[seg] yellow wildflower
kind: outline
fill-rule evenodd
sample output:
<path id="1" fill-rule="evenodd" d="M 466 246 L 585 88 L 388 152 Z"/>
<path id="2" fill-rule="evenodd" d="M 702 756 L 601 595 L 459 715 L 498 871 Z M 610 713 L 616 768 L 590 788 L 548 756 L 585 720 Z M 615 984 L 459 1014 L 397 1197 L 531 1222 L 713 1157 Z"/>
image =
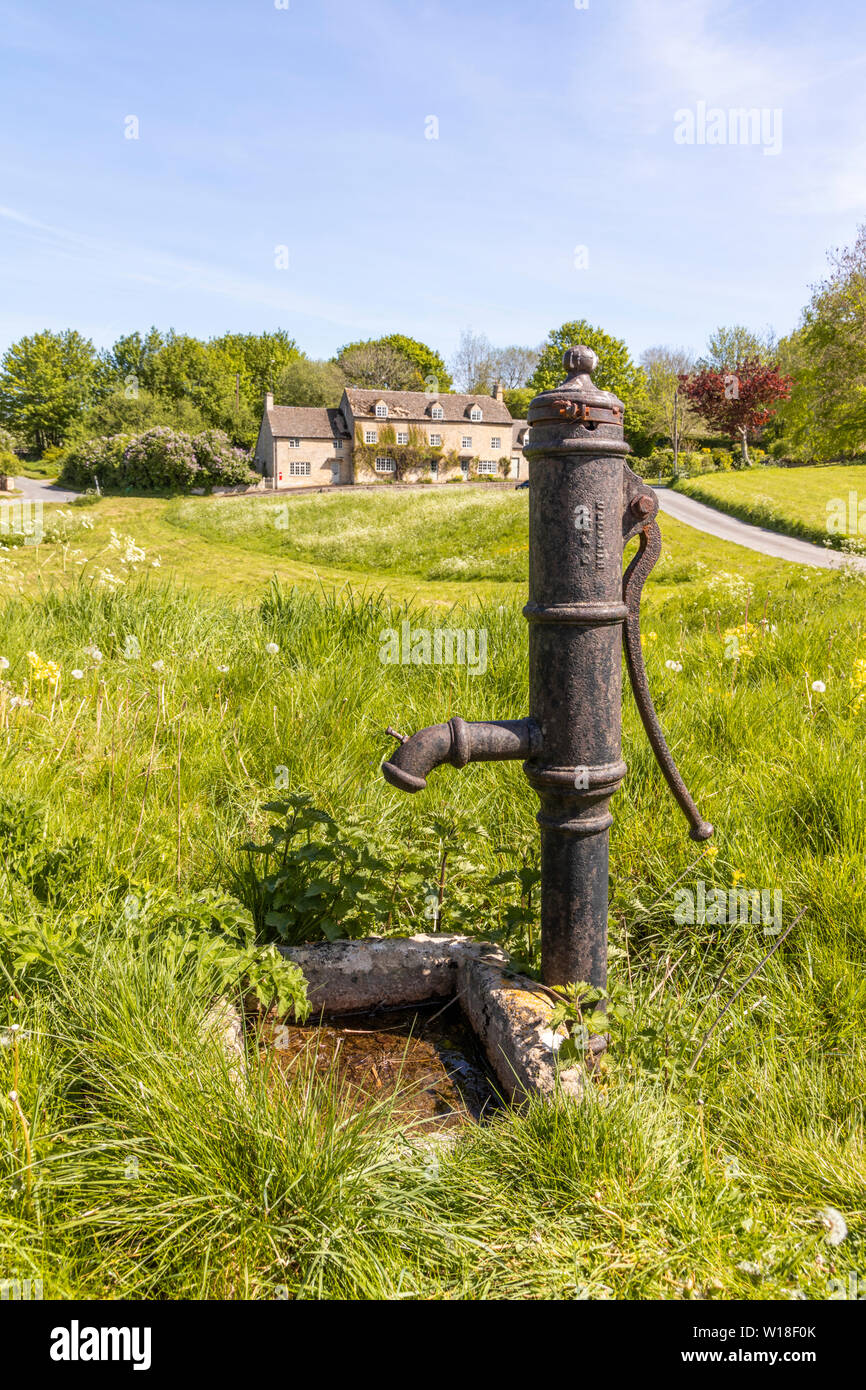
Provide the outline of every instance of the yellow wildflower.
<path id="1" fill-rule="evenodd" d="M 43 661 L 35 651 L 30 651 L 27 655 L 32 672 L 33 679 L 37 681 L 47 680 L 55 684 L 60 679 L 60 667 L 53 661 Z"/>

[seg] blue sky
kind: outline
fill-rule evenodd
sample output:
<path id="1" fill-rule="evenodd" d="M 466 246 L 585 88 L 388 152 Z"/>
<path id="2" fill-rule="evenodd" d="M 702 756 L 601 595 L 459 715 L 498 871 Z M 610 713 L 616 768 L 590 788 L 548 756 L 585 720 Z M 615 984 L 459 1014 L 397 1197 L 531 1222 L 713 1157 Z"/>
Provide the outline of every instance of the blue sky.
<path id="1" fill-rule="evenodd" d="M 583 316 L 626 339 L 634 354 L 657 342 L 701 349 L 716 324 L 739 322 L 784 333 L 793 326 L 831 246 L 850 242 L 866 213 L 866 15 L 861 3 L 728 3 L 724 0 L 570 0 L 429 0 L 287 0 L 229 2 L 225 0 L 0 2 L 3 79 L 0 88 L 0 350 L 25 332 L 74 326 L 101 345 L 150 323 L 207 336 L 224 331 L 286 327 L 310 355 L 329 355 L 347 340 L 400 330 L 451 353 L 464 327 L 487 333 L 494 343 L 536 343 L 562 321 Z M 677 144 L 674 112 L 710 107 L 782 110 L 782 149 L 772 156 L 759 145 Z M 124 138 L 128 116 L 138 117 L 139 139 Z M 438 118 L 438 139 L 425 139 L 429 116 Z M 288 246 L 288 269 L 274 264 L 279 246 Z M 586 247 L 587 268 L 575 267 L 575 247 Z"/>

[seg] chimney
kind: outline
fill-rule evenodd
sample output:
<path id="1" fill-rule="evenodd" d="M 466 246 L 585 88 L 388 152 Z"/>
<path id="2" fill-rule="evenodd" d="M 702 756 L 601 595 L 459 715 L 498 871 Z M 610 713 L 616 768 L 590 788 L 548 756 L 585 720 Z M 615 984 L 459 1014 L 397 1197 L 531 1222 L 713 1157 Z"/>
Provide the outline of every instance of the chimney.
<path id="1" fill-rule="evenodd" d="M 504 401 L 504 392 L 501 380 L 496 381 L 493 394 L 496 400 L 502 402 Z"/>
<path id="2" fill-rule="evenodd" d="M 274 407 L 274 398 L 272 390 L 265 393 L 265 412 L 271 411 Z"/>

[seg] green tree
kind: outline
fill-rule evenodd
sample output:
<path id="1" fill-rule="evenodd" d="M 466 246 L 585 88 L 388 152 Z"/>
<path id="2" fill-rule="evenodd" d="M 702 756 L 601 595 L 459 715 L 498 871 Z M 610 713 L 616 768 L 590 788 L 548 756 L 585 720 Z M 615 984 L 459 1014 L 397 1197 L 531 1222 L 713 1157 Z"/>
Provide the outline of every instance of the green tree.
<path id="1" fill-rule="evenodd" d="M 135 389 L 156 390 L 156 361 L 164 343 L 163 335 L 153 325 L 144 337 L 137 331 L 120 337 L 109 350 L 101 354 L 101 376 L 107 389 L 114 392 L 121 385 L 130 399 Z"/>
<path id="2" fill-rule="evenodd" d="M 541 351 L 537 367 L 528 384 L 535 393 L 551 389 L 561 384 L 565 376 L 562 360 L 563 351 L 570 346 L 585 345 L 596 351 L 599 361 L 592 378 L 597 387 L 613 392 L 624 404 L 626 437 L 638 453 L 650 445 L 649 408 L 644 372 L 632 360 L 625 342 L 615 338 L 585 320 L 566 322 L 559 328 L 551 331 Z"/>
<path id="3" fill-rule="evenodd" d="M 811 299 L 796 331 L 780 344 L 779 357 L 782 368 L 793 376 L 794 384 L 790 401 L 780 406 L 778 420 L 780 431 L 796 455 L 823 461 L 836 457 L 866 452 L 866 223 L 862 224 L 852 247 L 835 250 L 829 254 L 830 271 L 827 277 L 812 288 Z"/>
<path id="4" fill-rule="evenodd" d="M 70 428 L 98 393 L 99 361 L 94 345 L 73 329 L 55 333 L 47 330 L 21 339 L 10 347 L 4 355 L 0 372 L 0 418 L 29 444 L 41 450 L 53 445 L 60 445 Z"/>
<path id="5" fill-rule="evenodd" d="M 531 388 L 523 387 L 510 389 L 506 388 L 503 393 L 505 404 L 514 419 L 525 419 L 530 404 L 535 394 Z"/>
<path id="6" fill-rule="evenodd" d="M 334 359 L 347 385 L 369 389 L 451 391 L 452 381 L 442 357 L 425 344 L 400 334 L 392 334 L 376 339 L 358 341 L 343 346 Z"/>
<path id="7" fill-rule="evenodd" d="M 693 371 L 694 364 L 691 354 L 684 349 L 656 346 L 645 350 L 641 357 L 641 364 L 644 374 L 648 404 L 647 427 L 655 436 L 662 436 L 670 441 L 674 451 L 674 473 L 678 476 L 678 457 L 681 446 L 689 439 L 700 433 L 701 420 L 680 387 L 680 377 Z"/>
<path id="8" fill-rule="evenodd" d="M 164 426 L 194 434 L 204 430 L 209 422 L 192 402 L 183 398 L 178 400 L 156 395 L 147 390 L 127 384 L 99 397 L 69 429 L 66 442 L 125 434 L 133 435 L 158 426 Z"/>
<path id="9" fill-rule="evenodd" d="M 763 333 L 756 333 L 742 325 L 720 326 L 709 337 L 706 353 L 695 363 L 698 369 L 711 369 L 723 372 L 733 372 L 739 364 L 749 360 L 768 365 L 777 359 L 777 344 L 774 332 L 770 328 Z"/>
<path id="10" fill-rule="evenodd" d="M 401 334 L 390 334 L 376 341 L 393 348 L 414 363 L 425 385 L 425 389 L 446 393 L 453 391 L 453 382 L 442 356 L 424 343 Z M 435 378 L 435 384 L 430 383 L 430 378 Z"/>
<path id="11" fill-rule="evenodd" d="M 338 405 L 343 389 L 343 376 L 336 363 L 300 357 L 286 365 L 277 377 L 274 387 L 275 402 L 282 405 L 332 407 Z"/>
<path id="12" fill-rule="evenodd" d="M 292 363 L 300 359 L 302 354 L 285 329 L 257 334 L 225 334 L 209 341 L 207 350 L 220 356 L 229 374 L 240 373 L 240 393 L 257 411 L 262 409 L 265 392 L 273 389 L 282 372 Z"/>

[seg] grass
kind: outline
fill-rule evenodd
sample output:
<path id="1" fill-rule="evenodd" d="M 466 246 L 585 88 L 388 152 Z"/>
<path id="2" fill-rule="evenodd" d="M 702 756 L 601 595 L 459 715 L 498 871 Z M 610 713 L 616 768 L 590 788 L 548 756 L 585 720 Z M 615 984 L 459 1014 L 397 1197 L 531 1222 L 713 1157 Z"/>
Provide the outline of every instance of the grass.
<path id="1" fill-rule="evenodd" d="M 87 507 L 45 508 L 46 527 L 57 509 L 66 519 L 67 546 L 19 547 L 14 562 L 27 592 L 40 592 L 43 585 L 67 582 L 83 568 L 78 562 L 87 557 L 86 573 L 117 561 L 111 549 L 111 532 L 132 533 L 151 559 L 159 558 L 161 576 L 190 590 L 250 601 L 260 596 L 272 577 L 303 591 L 333 591 L 343 586 L 425 606 L 514 598 L 525 592 L 528 572 L 526 492 L 486 493 L 479 488 L 444 488 L 434 493 L 357 493 L 292 497 L 160 498 L 104 498 Z M 659 593 L 673 593 L 697 574 L 738 572 L 751 583 L 757 575 L 786 575 L 785 562 L 768 560 L 723 541 L 697 536 L 694 529 L 662 516 L 665 550 L 653 581 Z M 93 530 L 79 529 L 82 517 Z"/>
<path id="2" fill-rule="evenodd" d="M 862 465 L 834 466 L 825 467 L 775 468 L 706 475 L 678 482 L 678 490 L 747 522 L 817 543 L 843 548 L 845 540 L 863 543 L 866 533 L 866 472 Z"/>
<path id="3" fill-rule="evenodd" d="M 613 982 L 629 1016 L 587 1105 L 508 1112 L 443 1148 L 381 1106 L 359 1112 L 303 1063 L 283 1084 L 268 1083 L 254 1048 L 243 1080 L 202 1025 L 223 982 L 208 963 L 179 953 L 176 907 L 237 884 L 242 842 L 263 836 L 278 787 L 304 791 L 391 866 L 394 932 L 425 929 L 425 892 L 449 852 L 443 928 L 496 938 L 531 968 L 539 962 L 537 932 L 512 873 L 534 862 L 536 801 L 517 766 L 489 764 L 437 771 L 423 796 L 404 798 L 380 778 L 388 722 L 410 730 L 457 713 L 473 719 L 526 713 L 524 583 L 495 577 L 501 554 L 473 581 L 413 577 L 466 548 L 483 556 L 470 497 L 415 515 L 403 497 L 374 500 L 391 541 L 377 560 L 354 498 L 304 499 L 294 544 L 307 558 L 272 551 L 273 538 L 233 502 L 107 501 L 85 510 L 95 529 L 62 531 L 57 542 L 3 552 L 0 724 L 0 999 L 0 1025 L 21 1024 L 0 1049 L 0 1096 L 16 1085 L 33 1155 L 28 1162 L 20 1114 L 0 1105 L 0 1269 L 7 1278 L 42 1278 L 46 1296 L 209 1298 L 738 1298 L 827 1297 L 828 1278 L 863 1268 L 866 1161 L 863 1140 L 866 888 L 862 770 L 866 760 L 866 702 L 857 703 L 864 650 L 864 583 L 853 575 L 805 572 L 663 522 L 672 553 L 647 589 L 646 656 L 661 717 L 687 783 L 718 832 L 710 850 L 693 845 L 661 781 L 629 694 L 623 703 L 627 779 L 614 804 L 610 928 Z M 680 922 L 677 893 L 701 883 L 781 891 L 787 938 L 719 1021 L 694 1065 L 706 1031 L 775 942 L 759 925 Z M 488 670 L 382 665 L 380 633 L 410 619 L 487 629 Z M 147 553 L 132 567 L 104 548 L 111 526 L 133 534 Z M 497 521 L 505 545 L 518 537 L 523 495 L 508 496 Z M 838 1248 L 825 1243 L 824 1208 L 843 1212 L 849 1235 Z M 59 682 L 34 682 L 29 650 L 61 667 Z M 301 585 L 269 585 L 270 574 L 304 567 Z M 229 566 L 241 577 L 236 602 L 226 602 Z M 99 581 L 105 567 L 126 582 Z"/>

